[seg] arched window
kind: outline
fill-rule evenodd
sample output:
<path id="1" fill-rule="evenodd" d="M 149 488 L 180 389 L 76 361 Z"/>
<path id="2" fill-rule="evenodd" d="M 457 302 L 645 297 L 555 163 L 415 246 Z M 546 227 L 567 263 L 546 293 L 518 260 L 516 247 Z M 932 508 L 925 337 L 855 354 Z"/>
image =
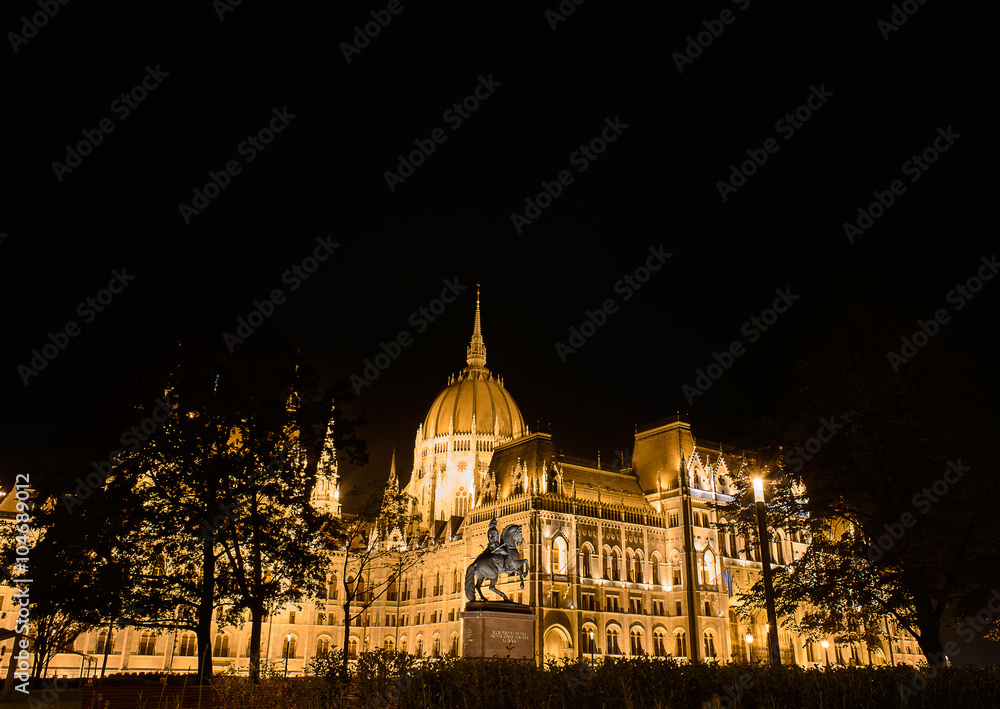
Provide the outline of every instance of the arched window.
<path id="1" fill-rule="evenodd" d="M 441 653 L 441 639 L 440 635 L 435 634 L 433 638 L 432 647 L 432 657 L 440 657 Z"/>
<path id="2" fill-rule="evenodd" d="M 565 574 L 567 566 L 567 545 L 566 541 L 561 535 L 557 535 L 553 540 L 551 546 L 551 555 L 550 562 L 551 573 L 556 574 Z"/>
<path id="3" fill-rule="evenodd" d="M 681 629 L 678 629 L 674 631 L 675 644 L 674 651 L 674 657 L 687 657 L 687 653 L 686 636 L 685 631 Z"/>
<path id="4" fill-rule="evenodd" d="M 465 517 L 468 513 L 470 505 L 470 497 L 463 486 L 459 488 L 455 495 L 454 510 L 454 515 L 456 516 Z"/>
<path id="5" fill-rule="evenodd" d="M 297 639 L 295 635 L 286 635 L 283 640 L 282 653 L 282 658 L 295 658 Z"/>
<path id="6" fill-rule="evenodd" d="M 609 626 L 607 630 L 607 653 L 616 655 L 621 654 L 621 651 L 618 644 L 619 629 L 614 626 Z"/>
<path id="7" fill-rule="evenodd" d="M 352 636 L 349 641 L 349 652 L 348 654 L 350 659 L 357 659 L 358 655 L 358 646 L 359 648 L 358 638 Z"/>
<path id="8" fill-rule="evenodd" d="M 706 630 L 703 635 L 704 649 L 705 658 L 716 658 L 716 653 L 714 636 L 711 630 Z"/>
<path id="9" fill-rule="evenodd" d="M 456 566 L 453 570 L 453 593 L 457 593 L 461 591 L 462 583 L 460 572 Z"/>
<path id="10" fill-rule="evenodd" d="M 328 592 L 328 598 L 336 601 L 339 597 L 339 583 L 338 579 L 337 574 L 333 573 L 331 577 Z"/>
<path id="11" fill-rule="evenodd" d="M 229 646 L 230 640 L 228 635 L 224 633 L 221 633 L 216 636 L 213 649 L 213 657 L 229 657 Z"/>
<path id="12" fill-rule="evenodd" d="M 181 648 L 179 654 L 183 657 L 193 657 L 198 654 L 198 636 L 193 633 L 190 630 L 182 635 L 181 636 Z"/>
<path id="13" fill-rule="evenodd" d="M 634 578 L 637 583 L 644 583 L 644 579 L 643 562 L 644 558 L 642 552 L 636 549 L 634 562 L 635 566 L 635 571 Z"/>
<path id="14" fill-rule="evenodd" d="M 594 654 L 597 650 L 598 637 L 596 627 L 592 624 L 584 624 L 582 631 L 582 643 L 581 645 L 585 654 Z"/>
<path id="15" fill-rule="evenodd" d="M 407 639 L 405 636 L 400 639 L 400 652 L 404 652 L 403 653 L 407 652 Z"/>
<path id="16" fill-rule="evenodd" d="M 630 630 L 630 643 L 631 655 L 636 656 L 640 656 L 645 654 L 642 643 L 642 632 L 640 628 L 635 627 Z"/>
<path id="17" fill-rule="evenodd" d="M 143 631 L 140 636 L 139 644 L 138 655 L 154 655 L 155 653 L 156 638 L 151 631 Z"/>
<path id="18" fill-rule="evenodd" d="M 330 653 L 330 640 L 326 637 L 320 637 L 317 641 L 315 656 L 318 658 L 325 657 Z"/>
<path id="19" fill-rule="evenodd" d="M 710 550 L 706 550 L 704 554 L 699 557 L 699 574 L 704 585 L 710 585 L 713 581 L 715 561 L 715 556 Z"/>
<path id="20" fill-rule="evenodd" d="M 729 544 L 731 552 L 732 558 L 741 558 L 736 536 L 735 532 L 730 532 L 728 536 L 729 536 Z"/>
<path id="21" fill-rule="evenodd" d="M 776 557 L 776 563 L 781 566 L 785 566 L 784 547 L 784 538 L 781 532 L 777 532 L 775 537 Z"/>
<path id="22" fill-rule="evenodd" d="M 654 553 L 651 558 L 652 582 L 655 585 L 661 585 L 660 573 L 660 558 L 658 554 Z"/>
<path id="23" fill-rule="evenodd" d="M 113 639 L 109 641 L 108 632 L 104 630 L 99 632 L 96 646 L 94 653 L 103 654 L 106 652 L 109 654 L 114 654 L 114 643 Z"/>
<path id="24" fill-rule="evenodd" d="M 435 596 L 440 595 L 442 591 L 440 570 L 438 569 L 435 573 L 435 579 L 434 594 Z"/>
<path id="25" fill-rule="evenodd" d="M 620 556 L 617 546 L 612 550 L 611 559 L 611 571 L 613 580 L 618 581 L 621 579 L 620 568 L 621 567 L 620 560 Z"/>
<path id="26" fill-rule="evenodd" d="M 666 648 L 666 633 L 661 629 L 656 629 L 653 633 L 653 641 L 654 653 L 656 657 L 664 657 L 667 655 Z"/>
<path id="27" fill-rule="evenodd" d="M 745 642 L 745 635 L 741 634 L 737 615 L 734 610 L 729 610 L 728 617 L 729 622 L 730 642 L 733 654 L 733 659 L 736 659 L 737 653 L 741 661 L 747 661 L 746 653 L 747 649 Z"/>
<path id="28" fill-rule="evenodd" d="M 423 655 L 423 637 L 418 635 L 416 639 L 415 654 L 419 657 Z"/>
<path id="29" fill-rule="evenodd" d="M 451 637 L 451 648 L 449 654 L 453 657 L 457 657 L 459 653 L 459 638 L 457 633 L 453 633 Z"/>
<path id="30" fill-rule="evenodd" d="M 592 551 L 590 545 L 585 543 L 583 550 L 583 576 L 586 578 L 592 578 L 591 564 L 592 562 Z"/>
<path id="31" fill-rule="evenodd" d="M 635 562 L 632 550 L 630 549 L 626 549 L 625 556 L 625 577 L 628 582 L 635 582 Z"/>

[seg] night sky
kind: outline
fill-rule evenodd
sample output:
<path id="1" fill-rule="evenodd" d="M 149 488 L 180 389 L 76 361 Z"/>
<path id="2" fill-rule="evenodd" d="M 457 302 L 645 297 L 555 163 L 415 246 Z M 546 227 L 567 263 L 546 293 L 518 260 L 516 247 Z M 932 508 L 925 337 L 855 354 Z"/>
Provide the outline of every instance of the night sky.
<path id="1" fill-rule="evenodd" d="M 42 463 L 98 361 L 124 331 L 170 326 L 138 317 L 144 302 L 176 299 L 179 309 L 204 283 L 240 297 L 220 308 L 219 338 L 276 288 L 286 297 L 270 317 L 330 384 L 353 375 L 405 330 L 413 341 L 348 407 L 351 415 L 367 414 L 370 464 L 348 479 L 386 476 L 393 443 L 404 479 L 411 468 L 414 431 L 449 375 L 464 367 L 479 282 L 488 367 L 501 376 L 531 428 L 549 426 L 563 452 L 609 461 L 630 442 L 635 424 L 688 411 L 697 437 L 722 438 L 786 387 L 796 364 L 855 312 L 888 312 L 907 335 L 994 253 L 995 229 L 985 216 L 996 189 L 985 121 L 993 91 L 983 75 L 989 44 L 976 36 L 980 22 L 966 9 L 942 2 L 904 3 L 912 17 L 886 3 L 787 5 L 747 0 L 656 7 L 602 0 L 450 6 L 421 2 L 306 4 L 264 2 L 115 5 L 68 2 L 49 20 L 35 1 L 13 0 L 3 8 L 5 91 L 0 259 L 5 294 L 2 363 L 6 414 L 0 461 L 3 484 Z M 944 333 L 987 357 L 996 334 L 997 283 L 987 283 Z M 690 404 L 681 390 L 736 340 L 746 348 L 719 381 Z M 80 328 L 63 351 L 26 384 L 18 368 L 71 320 Z M 608 299 L 613 311 L 575 353 L 556 351 Z M 77 307 L 109 284 L 117 272 L 129 282 L 99 314 Z M 303 281 L 293 273 L 324 239 L 340 245 Z M 845 231 L 877 197 L 893 203 L 850 239 Z M 450 283 L 461 291 L 431 323 L 419 315 Z M 765 332 L 751 324 L 780 296 L 792 303 Z M 559 193 L 536 212 L 525 203 L 546 190 Z"/>

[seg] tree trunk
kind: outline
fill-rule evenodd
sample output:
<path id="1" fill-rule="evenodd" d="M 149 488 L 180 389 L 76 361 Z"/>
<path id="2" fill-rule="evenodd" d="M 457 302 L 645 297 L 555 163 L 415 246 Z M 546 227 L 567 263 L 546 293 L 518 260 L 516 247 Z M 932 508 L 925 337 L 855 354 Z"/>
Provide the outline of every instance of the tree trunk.
<path id="1" fill-rule="evenodd" d="M 342 663 L 342 674 L 345 681 L 348 675 L 348 656 L 350 633 L 350 614 L 351 598 L 349 588 L 346 593 L 346 599 L 344 605 L 344 639 Z M 345 588 L 348 586 L 345 581 Z"/>
<path id="2" fill-rule="evenodd" d="M 211 629 L 214 606 L 214 578 L 215 568 L 214 539 L 208 538 L 204 543 L 203 578 L 199 606 L 197 636 L 199 657 L 198 661 L 197 684 L 201 685 L 206 684 L 212 674 L 211 657 Z"/>
<path id="3" fill-rule="evenodd" d="M 103 648 L 102 647 L 103 660 L 100 679 L 99 678 L 98 687 L 102 684 L 106 669 L 110 647 L 113 642 L 113 634 L 114 620 L 112 619 L 109 623 L 106 641 Z"/>
<path id="4" fill-rule="evenodd" d="M 262 625 L 263 609 L 260 605 L 255 604 L 251 609 L 251 630 L 249 672 L 249 676 L 252 683 L 257 684 L 260 680 L 260 652 Z"/>

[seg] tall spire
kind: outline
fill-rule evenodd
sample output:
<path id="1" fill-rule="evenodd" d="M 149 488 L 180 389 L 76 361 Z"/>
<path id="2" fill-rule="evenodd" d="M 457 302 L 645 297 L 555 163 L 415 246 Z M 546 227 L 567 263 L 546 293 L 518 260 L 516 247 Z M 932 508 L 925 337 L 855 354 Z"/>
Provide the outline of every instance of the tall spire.
<path id="1" fill-rule="evenodd" d="M 395 462 L 395 451 L 393 447 L 388 485 L 391 490 L 395 493 L 398 493 L 398 480 L 396 475 Z"/>
<path id="2" fill-rule="evenodd" d="M 470 344 L 467 349 L 467 364 L 473 368 L 481 368 L 485 366 L 486 358 L 486 351 L 481 332 L 480 306 L 479 285 L 477 282 L 477 296 L 474 329 Z"/>

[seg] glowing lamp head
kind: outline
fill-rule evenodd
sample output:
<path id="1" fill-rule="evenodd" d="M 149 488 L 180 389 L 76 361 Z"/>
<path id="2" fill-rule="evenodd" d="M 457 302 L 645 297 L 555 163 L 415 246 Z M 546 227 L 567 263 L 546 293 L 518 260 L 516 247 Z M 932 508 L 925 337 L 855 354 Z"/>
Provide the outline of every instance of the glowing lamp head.
<path id="1" fill-rule="evenodd" d="M 754 640 L 754 636 L 750 633 L 746 633 L 745 640 L 747 644 L 752 644 Z"/>
<path id="2" fill-rule="evenodd" d="M 825 649 L 829 647 L 829 642 L 826 640 L 822 640 L 821 642 L 821 646 Z"/>
<path id="3" fill-rule="evenodd" d="M 754 477 L 753 482 L 754 496 L 755 502 L 763 502 L 763 480 L 758 477 Z"/>

